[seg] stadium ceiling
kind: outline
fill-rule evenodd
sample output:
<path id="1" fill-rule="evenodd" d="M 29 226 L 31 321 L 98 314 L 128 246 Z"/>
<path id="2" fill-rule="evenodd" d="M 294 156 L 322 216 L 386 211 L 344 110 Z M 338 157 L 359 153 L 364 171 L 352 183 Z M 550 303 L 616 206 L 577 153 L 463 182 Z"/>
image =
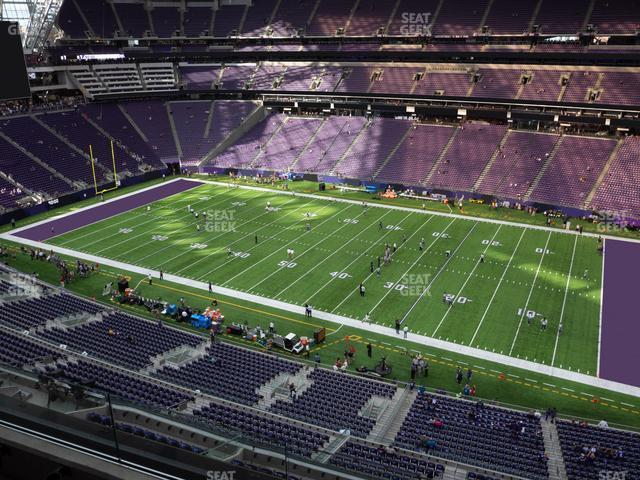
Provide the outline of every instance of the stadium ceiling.
<path id="1" fill-rule="evenodd" d="M 19 22 L 25 51 L 41 50 L 50 34 L 54 25 L 55 20 L 63 0 L 0 0 L 0 14 L 2 19 Z"/>

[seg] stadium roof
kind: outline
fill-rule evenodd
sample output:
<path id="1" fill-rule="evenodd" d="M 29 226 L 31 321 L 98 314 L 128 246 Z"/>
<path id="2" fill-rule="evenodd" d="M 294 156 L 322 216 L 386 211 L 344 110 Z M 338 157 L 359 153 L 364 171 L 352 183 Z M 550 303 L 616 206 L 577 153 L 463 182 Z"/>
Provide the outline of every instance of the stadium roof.
<path id="1" fill-rule="evenodd" d="M 19 21 L 20 29 L 25 50 L 38 50 L 42 48 L 53 28 L 55 19 L 62 3 L 62 0 L 0 0 L 1 10 L 1 19 L 6 20 Z"/>

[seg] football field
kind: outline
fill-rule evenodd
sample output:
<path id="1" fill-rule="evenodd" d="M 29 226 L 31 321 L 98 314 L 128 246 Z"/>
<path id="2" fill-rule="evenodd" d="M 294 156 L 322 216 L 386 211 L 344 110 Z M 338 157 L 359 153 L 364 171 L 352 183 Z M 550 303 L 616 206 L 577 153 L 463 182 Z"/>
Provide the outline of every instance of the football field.
<path id="1" fill-rule="evenodd" d="M 539 229 L 374 206 L 206 184 L 52 238 L 47 243 L 298 305 L 309 304 L 315 309 L 357 319 L 368 317 L 371 322 L 394 327 L 396 319 L 415 333 L 536 362 L 595 375 L 598 358 L 602 268 L 603 258 L 597 251 L 598 239 Z M 390 252 L 388 262 L 384 260 L 387 244 Z"/>

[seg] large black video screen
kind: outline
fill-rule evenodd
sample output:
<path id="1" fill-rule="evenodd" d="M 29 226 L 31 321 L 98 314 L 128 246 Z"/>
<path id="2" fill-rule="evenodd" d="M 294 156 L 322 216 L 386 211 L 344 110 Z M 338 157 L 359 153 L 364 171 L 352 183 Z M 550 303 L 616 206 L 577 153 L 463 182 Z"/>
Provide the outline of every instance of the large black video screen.
<path id="1" fill-rule="evenodd" d="M 21 38 L 17 22 L 0 21 L 0 57 L 2 61 L 1 66 L 3 72 L 0 77 L 0 101 L 30 97 L 30 90 L 25 60 L 23 52 Z"/>

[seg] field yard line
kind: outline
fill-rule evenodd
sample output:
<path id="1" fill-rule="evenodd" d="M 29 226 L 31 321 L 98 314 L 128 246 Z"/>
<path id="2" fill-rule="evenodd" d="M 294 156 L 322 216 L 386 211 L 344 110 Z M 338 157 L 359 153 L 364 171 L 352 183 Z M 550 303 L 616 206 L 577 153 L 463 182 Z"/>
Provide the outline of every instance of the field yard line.
<path id="1" fill-rule="evenodd" d="M 551 366 L 555 365 L 555 359 L 560 336 L 560 325 L 562 324 L 568 293 L 572 270 L 574 262 L 574 258 L 576 250 L 578 238 L 576 235 L 575 239 L 571 259 L 569 271 L 567 279 L 563 301 L 561 309 L 560 316 L 556 338 L 552 357 Z"/>
<path id="2" fill-rule="evenodd" d="M 604 286 L 605 264 L 606 254 L 606 239 L 603 239 L 602 265 L 600 297 L 600 309 L 598 333 L 597 365 L 596 372 L 596 376 L 599 377 L 600 375 L 601 346 L 602 338 L 603 308 L 603 302 L 604 298 L 603 294 Z"/>
<path id="3" fill-rule="evenodd" d="M 236 243 L 250 236 L 254 235 L 261 230 L 282 219 L 278 218 L 259 228 L 254 232 L 245 235 L 234 241 L 228 245 L 230 247 Z M 232 262 L 233 258 L 213 269 L 208 271 L 203 275 L 199 277 L 200 280 L 206 277 L 216 270 Z M 256 245 L 246 250 L 247 253 L 276 237 L 280 232 L 279 232 L 266 238 L 265 240 L 261 241 L 259 245 Z M 199 260 L 175 272 L 176 274 L 181 272 L 187 268 L 191 268 L 192 267 L 201 261 L 215 254 L 215 252 L 213 252 Z M 308 202 L 290 212 L 287 212 L 284 216 L 290 215 L 314 202 L 312 200 Z M 282 231 L 288 230 L 300 222 L 306 220 L 303 218 L 284 228 Z M 321 207 L 319 211 L 327 207 Z"/>
<path id="4" fill-rule="evenodd" d="M 509 353 L 510 357 L 512 353 L 519 334 L 524 316 L 526 313 L 531 297 L 533 293 L 536 281 L 538 277 L 541 266 L 547 251 L 547 249 L 552 233 L 550 231 L 542 253 L 534 278 L 532 282 L 531 288 L 521 315 L 518 327 L 515 335 Z"/>
<path id="5" fill-rule="evenodd" d="M 158 266 L 163 266 L 184 255 L 188 253 L 192 253 L 193 249 L 189 248 L 188 249 L 166 260 Z M 257 219 L 262 217 L 271 213 L 270 211 L 266 211 L 256 217 L 252 218 L 241 223 L 238 227 L 240 227 L 253 222 Z M 218 234 L 211 237 L 205 237 L 203 240 L 209 242 L 216 239 L 229 233 L 230 232 L 223 231 Z M 282 204 L 282 207 L 294 201 L 296 199 L 292 199 Z M 249 212 L 261 207 L 262 206 L 257 206 L 246 210 Z M 146 258 L 151 255 L 148 255 L 142 258 Z M 193 264 L 189 264 L 190 267 Z M 159 252 L 154 252 L 155 254 Z M 141 261 L 142 259 L 138 260 Z"/>
<path id="6" fill-rule="evenodd" d="M 89 232 L 84 234 L 59 243 L 59 245 L 64 246 L 68 245 L 69 243 L 77 241 L 88 236 L 94 235 L 98 232 L 120 225 L 139 218 L 148 215 L 146 211 L 143 211 L 142 213 L 135 215 L 129 216 L 124 220 L 95 229 L 94 229 Z M 160 218 L 165 218 L 170 216 L 173 214 L 170 214 L 157 217 L 153 220 L 157 220 Z M 214 197 L 223 196 L 223 193 L 214 195 Z M 59 236 L 62 236 L 72 232 L 67 232 Z M 179 209 L 170 209 L 174 212 Z M 158 200 L 161 201 L 170 197 L 165 197 L 164 199 Z M 150 222 L 144 222 L 140 225 L 145 224 Z M 196 204 L 201 203 L 201 201 L 194 203 Z M 185 203 L 190 200 L 186 200 Z M 160 208 L 166 208 L 165 206 Z M 103 220 L 109 220 L 108 218 Z"/>
<path id="7" fill-rule="evenodd" d="M 587 237 L 609 239 L 632 243 L 640 243 L 640 239 L 626 238 L 587 232 L 580 233 L 574 230 L 567 230 L 538 225 L 480 217 L 472 217 L 475 221 L 486 223 L 498 224 L 554 233 Z M 268 188 L 246 185 L 233 185 L 233 187 L 243 189 L 276 193 L 282 195 L 291 195 L 300 197 L 315 198 L 327 201 L 333 201 L 358 205 L 362 206 L 362 200 L 355 200 L 340 198 L 334 196 L 313 194 L 288 191 L 277 191 Z M 381 203 L 376 204 L 367 204 L 371 207 L 405 211 L 443 217 L 459 219 L 470 220 L 469 216 L 465 215 L 428 210 L 424 210 L 419 208 L 406 207 Z M 229 182 L 222 182 L 204 179 L 184 178 L 182 179 L 199 183 L 210 184 L 230 188 Z"/>
<path id="8" fill-rule="evenodd" d="M 305 301 L 305 303 L 309 303 L 312 298 L 313 298 L 321 291 L 334 281 L 337 277 L 334 277 L 324 284 Z M 367 252 L 377 245 L 374 243 L 360 254 L 360 255 L 350 262 L 347 266 L 343 267 L 343 271 L 347 269 L 358 260 Z M 402 219 L 398 224 L 402 224 L 411 214 L 410 211 L 407 216 Z M 382 236 L 381 240 L 383 239 L 393 231 L 389 230 Z"/>
<path id="9" fill-rule="evenodd" d="M 333 231 L 328 235 L 324 237 L 310 247 L 305 250 L 299 255 L 295 257 L 297 259 L 301 257 L 312 250 L 317 246 L 322 243 L 327 239 L 332 237 L 336 233 L 352 224 L 344 224 L 343 226 Z M 276 269 L 270 274 L 249 288 L 248 291 L 252 291 L 256 287 L 277 273 L 281 271 L 287 267 L 281 266 Z M 355 217 L 356 219 L 365 214 L 366 210 Z M 296 239 L 287 244 L 295 243 Z M 273 256 L 277 251 L 272 253 Z"/>
<path id="10" fill-rule="evenodd" d="M 151 234 L 149 230 L 144 230 L 143 232 L 135 235 L 126 237 L 123 241 L 116 243 L 95 252 L 97 254 L 99 254 L 114 247 L 133 240 L 142 236 Z M 83 248 L 85 248 L 96 243 L 102 242 L 119 234 L 115 233 L 113 234 L 98 240 L 84 245 Z M 183 218 L 177 218 L 166 223 L 157 226 L 156 228 L 163 228 L 182 219 Z M 221 200 L 213 203 L 212 206 L 214 206 L 225 202 L 229 199 L 223 197 Z M 196 221 L 189 224 L 174 231 L 180 231 L 198 222 Z M 138 246 L 126 252 L 129 253 L 143 246 L 147 245 L 145 242 Z M 139 224 L 138 227 L 154 221 L 154 218 L 152 220 Z"/>
<path id="11" fill-rule="evenodd" d="M 429 245 L 400 277 L 397 281 L 393 282 L 393 287 L 399 283 L 411 270 L 439 239 L 443 238 L 443 235 L 455 221 L 454 218 L 433 241 Z M 386 298 L 393 290 L 391 287 L 369 311 L 371 313 L 380 305 L 381 305 Z M 370 274 L 368 278 L 371 276 Z"/>
<path id="12" fill-rule="evenodd" d="M 471 279 L 475 271 L 481 262 L 478 260 L 470 273 L 460 289 L 456 295 L 456 298 L 458 298 L 464 289 L 467 284 Z M 434 331 L 431 336 L 435 336 L 437 332 L 441 326 L 451 310 L 453 303 L 447 309 L 444 315 Z M 482 255 L 486 254 L 486 253 L 502 227 L 502 225 L 500 225 L 489 242 L 484 250 Z"/>
<path id="13" fill-rule="evenodd" d="M 260 260 L 252 265 L 241 271 L 232 277 L 226 280 L 222 285 L 223 286 L 227 285 L 231 281 L 241 275 L 245 273 L 267 259 L 279 252 L 280 252 L 280 248 Z M 333 218 L 337 215 L 339 215 L 351 206 L 351 204 L 332 215 L 316 226 L 316 228 L 325 223 Z M 285 248 L 299 239 L 298 237 L 296 240 L 293 240 L 284 245 Z M 306 231 L 300 236 L 303 236 L 310 232 Z"/>
<path id="14" fill-rule="evenodd" d="M 491 307 L 496 296 L 505 277 L 510 265 L 513 260 L 521 242 L 527 229 L 523 229 L 521 235 L 511 256 L 504 270 L 497 286 L 493 293 L 477 327 L 471 340 L 468 345 L 471 346 L 473 343 L 483 323 L 490 308 Z"/>
<path id="15" fill-rule="evenodd" d="M 335 307 L 330 311 L 333 313 L 357 291 L 357 289 L 354 289 Z M 432 215 L 427 220 L 410 235 L 407 241 L 411 239 L 414 235 L 434 218 Z M 412 268 L 431 247 L 440 237 L 436 237 L 433 241 L 423 252 L 418 258 L 412 265 Z M 375 273 L 371 273 L 363 280 L 363 284 L 369 280 Z M 455 220 L 454 220 L 440 233 L 444 233 Z M 377 307 L 380 302 L 378 302 L 374 308 L 369 310 L 369 314 Z M 398 249 L 400 249 L 405 244 L 401 244 Z M 391 290 L 384 295 L 388 295 Z"/>
<path id="16" fill-rule="evenodd" d="M 445 262 L 432 279 L 413 304 L 401 319 L 400 323 L 404 323 L 404 322 L 408 317 L 416 306 L 421 300 L 428 291 L 435 281 L 444 270 L 447 265 L 454 257 L 457 252 L 462 246 L 471 233 L 473 232 L 478 224 L 478 222 L 475 222 L 472 227 L 455 249 L 449 256 Z"/>
<path id="17" fill-rule="evenodd" d="M 371 223 L 348 241 L 344 243 L 337 249 L 333 250 L 331 254 L 324 258 L 323 263 L 318 263 L 313 267 L 309 269 L 300 276 L 295 280 L 287 285 L 283 290 L 274 295 L 274 298 L 277 298 L 284 292 L 303 278 L 320 266 L 323 265 L 324 261 L 330 258 L 337 253 L 346 247 L 368 229 L 372 227 L 377 225 L 387 215 L 392 212 L 383 212 L 383 215 L 377 218 L 376 221 Z M 375 246 L 373 243 L 366 251 L 367 251 Z M 329 282 L 324 285 L 326 286 Z M 332 281 L 335 277 L 331 279 Z"/>
<path id="18" fill-rule="evenodd" d="M 407 341 L 427 347 L 451 351 L 455 353 L 537 373 L 591 386 L 610 390 L 627 395 L 640 397 L 640 388 L 586 374 L 541 364 L 500 354 L 411 333 L 409 333 Z M 58 253 L 119 270 L 121 273 L 128 272 L 145 276 L 150 275 L 157 279 L 159 273 L 155 270 L 58 246 L 14 236 L 11 232 L 0 233 L 0 239 L 21 243 L 28 246 Z M 213 293 L 302 315 L 304 309 L 300 306 L 261 296 L 213 285 Z M 314 310 L 314 318 L 379 334 L 396 341 L 399 337 L 393 328 L 361 321 L 323 311 Z M 208 283 L 166 273 L 164 277 L 165 281 L 194 288 L 208 293 Z M 495 373 L 502 373 L 496 370 Z"/>

